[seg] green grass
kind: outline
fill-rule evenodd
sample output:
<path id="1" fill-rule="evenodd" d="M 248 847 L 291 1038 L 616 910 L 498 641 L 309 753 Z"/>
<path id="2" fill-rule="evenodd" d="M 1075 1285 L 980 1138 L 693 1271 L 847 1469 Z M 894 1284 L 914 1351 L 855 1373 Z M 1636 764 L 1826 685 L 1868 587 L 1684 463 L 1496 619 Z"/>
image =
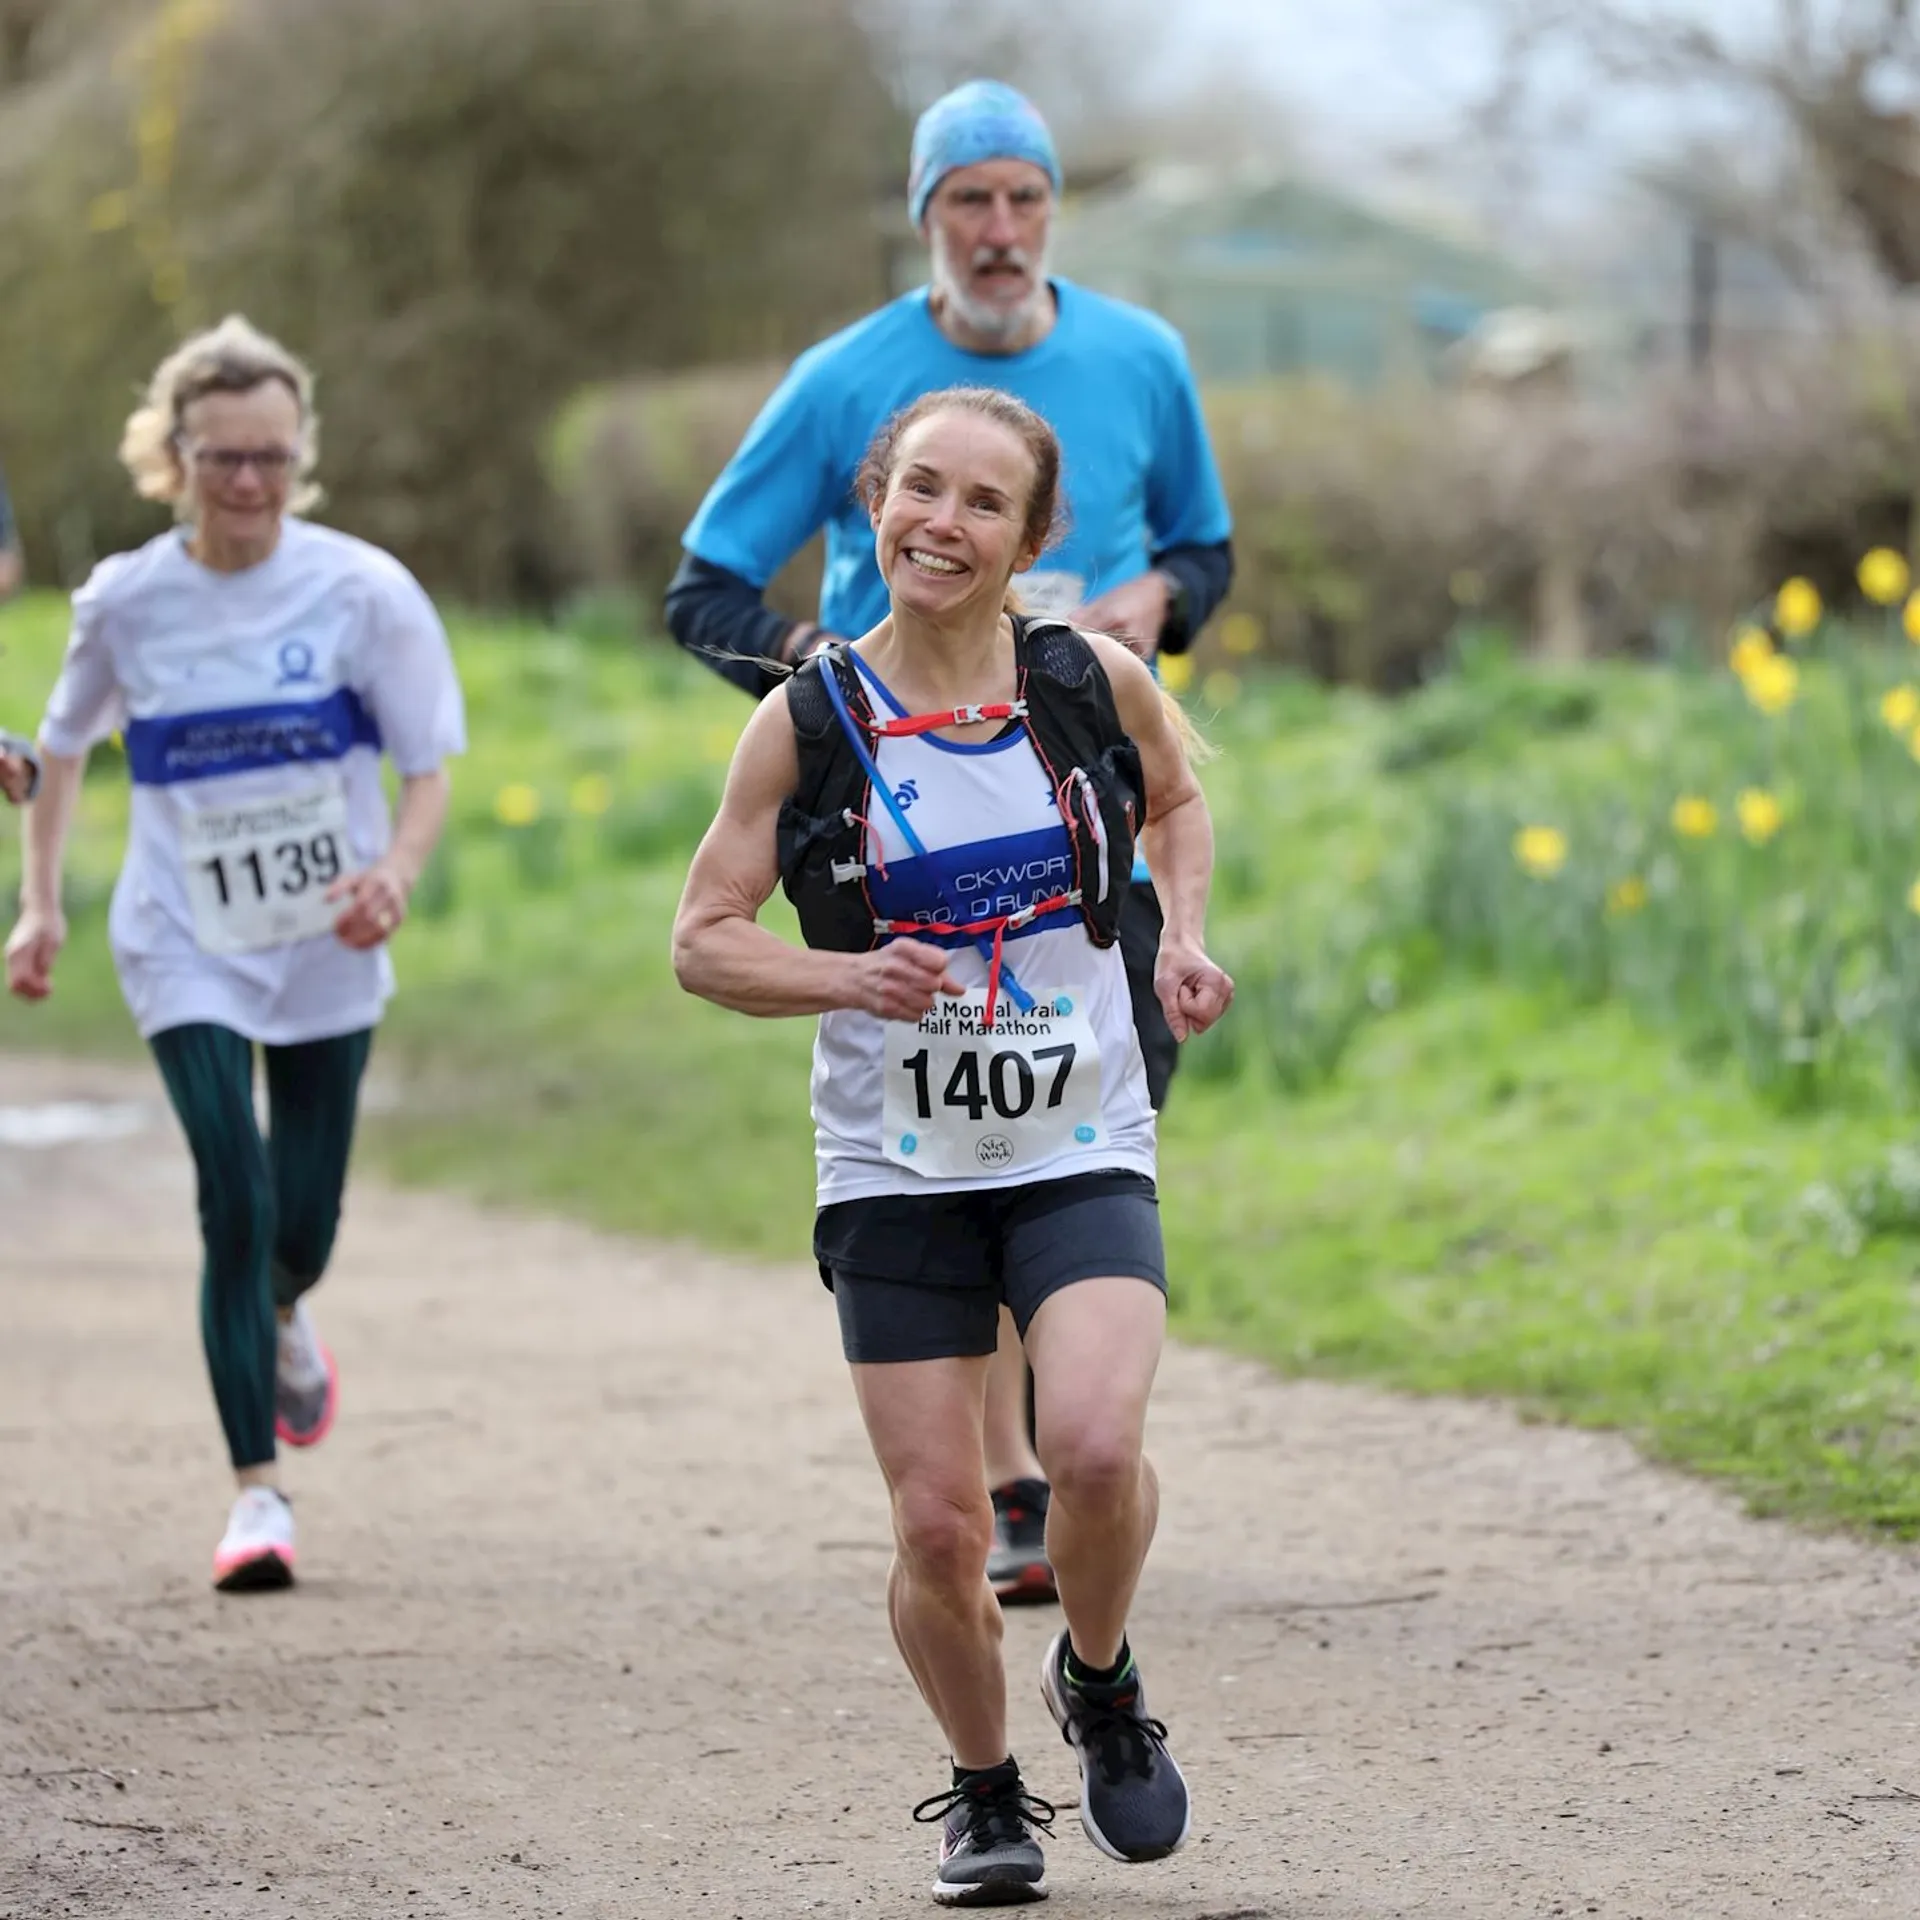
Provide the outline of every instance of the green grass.
<path id="1" fill-rule="evenodd" d="M 1222 829 L 1215 943 L 1243 973 L 1242 1006 L 1188 1061 L 1163 1132 L 1163 1179 L 1180 1331 L 1255 1354 L 1283 1370 L 1380 1381 L 1416 1391 L 1500 1395 L 1547 1416 L 1623 1429 L 1655 1454 L 1727 1479 L 1768 1511 L 1920 1534 L 1916 1349 L 1920 1347 L 1920 1173 L 1899 1147 L 1907 1128 L 1884 1090 L 1860 1081 L 1790 1118 L 1758 1099 L 1731 1058 L 1716 1061 L 1617 999 L 1590 1005 L 1537 967 L 1476 969 L 1433 938 L 1412 895 L 1453 797 L 1475 782 L 1524 802 L 1640 781 L 1700 689 L 1680 676 L 1614 668 L 1546 683 L 1451 684 L 1398 709 L 1291 685 L 1258 686 L 1208 723 L 1226 751 L 1207 777 Z M 561 1207 L 606 1226 L 799 1260 L 811 1222 L 806 1023 L 750 1023 L 679 995 L 668 970 L 668 929 L 687 853 L 708 815 L 745 702 L 668 651 L 463 620 L 454 625 L 476 749 L 457 769 L 455 822 L 396 953 L 403 986 L 378 1054 L 407 1100 L 367 1129 L 370 1155 L 398 1178 L 455 1186 L 490 1201 Z M 104 899 L 117 859 L 124 777 L 107 751 L 90 781 L 74 861 L 74 939 L 49 1008 L 0 1010 L 0 1047 L 133 1048 L 104 955 Z M 0 719 L 30 725 L 58 659 L 60 607 L 44 598 L 0 612 Z M 514 782 L 539 792 L 541 818 L 517 829 L 495 820 L 495 795 Z M 582 775 L 601 775 L 614 796 L 604 815 L 571 808 Z"/>

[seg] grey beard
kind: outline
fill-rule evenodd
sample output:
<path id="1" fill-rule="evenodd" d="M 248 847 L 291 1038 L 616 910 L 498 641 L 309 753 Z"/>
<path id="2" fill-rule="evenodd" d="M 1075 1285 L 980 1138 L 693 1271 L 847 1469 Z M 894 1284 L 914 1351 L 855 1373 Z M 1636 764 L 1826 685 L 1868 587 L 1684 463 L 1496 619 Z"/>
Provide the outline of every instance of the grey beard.
<path id="1" fill-rule="evenodd" d="M 1042 311 L 1042 303 L 1050 297 L 1047 276 L 1048 261 L 1044 254 L 1035 271 L 1033 294 L 1017 306 L 1010 308 L 974 299 L 969 295 L 939 246 L 935 245 L 932 263 L 932 283 L 949 309 L 973 331 L 989 339 L 999 341 L 1015 337 L 1030 326 Z"/>

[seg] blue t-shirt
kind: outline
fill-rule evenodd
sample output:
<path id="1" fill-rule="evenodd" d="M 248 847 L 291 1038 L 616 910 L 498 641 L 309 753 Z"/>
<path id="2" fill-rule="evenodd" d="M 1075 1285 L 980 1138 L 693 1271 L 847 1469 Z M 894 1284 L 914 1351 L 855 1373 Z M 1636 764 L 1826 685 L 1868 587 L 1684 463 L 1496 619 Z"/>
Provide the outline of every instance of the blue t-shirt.
<path id="1" fill-rule="evenodd" d="M 1019 354 L 970 353 L 946 339 L 930 312 L 927 288 L 905 295 L 800 356 L 701 505 L 683 540 L 689 553 L 761 587 L 822 527 L 827 535 L 819 618 L 822 628 L 853 639 L 879 623 L 889 608 L 867 512 L 853 497 L 856 468 L 876 433 L 893 414 L 930 390 L 981 384 L 1010 392 L 1047 418 L 1061 441 L 1068 533 L 1015 588 L 1035 612 L 1062 613 L 1141 574 L 1156 550 L 1225 541 L 1231 525 L 1183 344 L 1171 326 L 1138 308 L 1056 278 L 1057 319 L 1044 341 Z"/>

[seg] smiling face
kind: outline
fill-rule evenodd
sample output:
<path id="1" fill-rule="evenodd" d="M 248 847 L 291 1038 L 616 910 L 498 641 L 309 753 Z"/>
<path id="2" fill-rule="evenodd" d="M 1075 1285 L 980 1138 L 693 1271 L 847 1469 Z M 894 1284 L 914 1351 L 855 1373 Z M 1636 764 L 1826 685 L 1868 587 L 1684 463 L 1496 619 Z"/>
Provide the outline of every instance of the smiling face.
<path id="1" fill-rule="evenodd" d="M 896 610 L 943 622 L 988 608 L 998 617 L 1011 575 L 1032 566 L 1039 548 L 1027 527 L 1037 474 L 1034 457 L 1017 433 L 996 421 L 956 409 L 935 413 L 911 426 L 900 438 L 883 495 L 873 511 L 877 560 Z"/>
<path id="2" fill-rule="evenodd" d="M 284 512 L 298 467 L 303 430 L 299 402 L 282 380 L 269 379 L 243 392 L 212 392 L 192 401 L 183 410 L 176 448 L 186 479 L 188 513 L 202 540 L 221 547 L 270 544 Z"/>
<path id="3" fill-rule="evenodd" d="M 1029 333 L 1050 298 L 1045 272 L 1052 203 L 1051 184 L 1043 168 L 1024 160 L 992 160 L 957 169 L 942 180 L 928 204 L 923 227 L 931 249 L 932 281 L 947 304 L 973 332 L 994 343 Z"/>

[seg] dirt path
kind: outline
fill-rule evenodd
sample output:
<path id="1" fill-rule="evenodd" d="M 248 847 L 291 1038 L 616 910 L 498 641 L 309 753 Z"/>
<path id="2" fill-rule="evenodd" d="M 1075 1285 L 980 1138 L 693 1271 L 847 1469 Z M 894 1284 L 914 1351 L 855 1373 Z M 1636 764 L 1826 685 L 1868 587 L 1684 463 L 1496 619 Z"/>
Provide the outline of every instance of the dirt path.
<path id="1" fill-rule="evenodd" d="M 291 1597 L 218 1601 L 204 1573 L 227 1497 L 194 1329 L 189 1184 L 177 1141 L 141 1076 L 0 1059 L 0 1109 L 81 1095 L 149 1102 L 150 1125 L 114 1143 L 0 1150 L 0 1916 L 745 1916 L 923 1914 L 931 1844 L 906 1809 L 942 1784 L 943 1754 L 890 1649 L 882 1604 L 884 1510 L 843 1379 L 829 1303 L 805 1269 L 758 1270 L 361 1186 L 320 1316 L 345 1370 L 341 1425 L 323 1450 L 293 1463 L 305 1578 Z M 1920 1911 L 1920 1579 L 1915 1559 L 1745 1522 L 1720 1498 L 1641 1464 L 1615 1440 L 1523 1428 L 1497 1410 L 1274 1382 L 1247 1364 L 1176 1350 L 1165 1367 L 1153 1438 L 1168 1497 L 1135 1637 L 1197 1794 L 1196 1843 L 1170 1864 L 1126 1871 L 1097 1856 L 1068 1818 L 1051 1853 L 1052 1914 L 1188 1920 L 1512 1916 L 1911 1916 Z M 1036 1789 L 1070 1802 L 1070 1763 L 1036 1697 L 1049 1613 L 1009 1622 L 1017 1744 Z"/>

